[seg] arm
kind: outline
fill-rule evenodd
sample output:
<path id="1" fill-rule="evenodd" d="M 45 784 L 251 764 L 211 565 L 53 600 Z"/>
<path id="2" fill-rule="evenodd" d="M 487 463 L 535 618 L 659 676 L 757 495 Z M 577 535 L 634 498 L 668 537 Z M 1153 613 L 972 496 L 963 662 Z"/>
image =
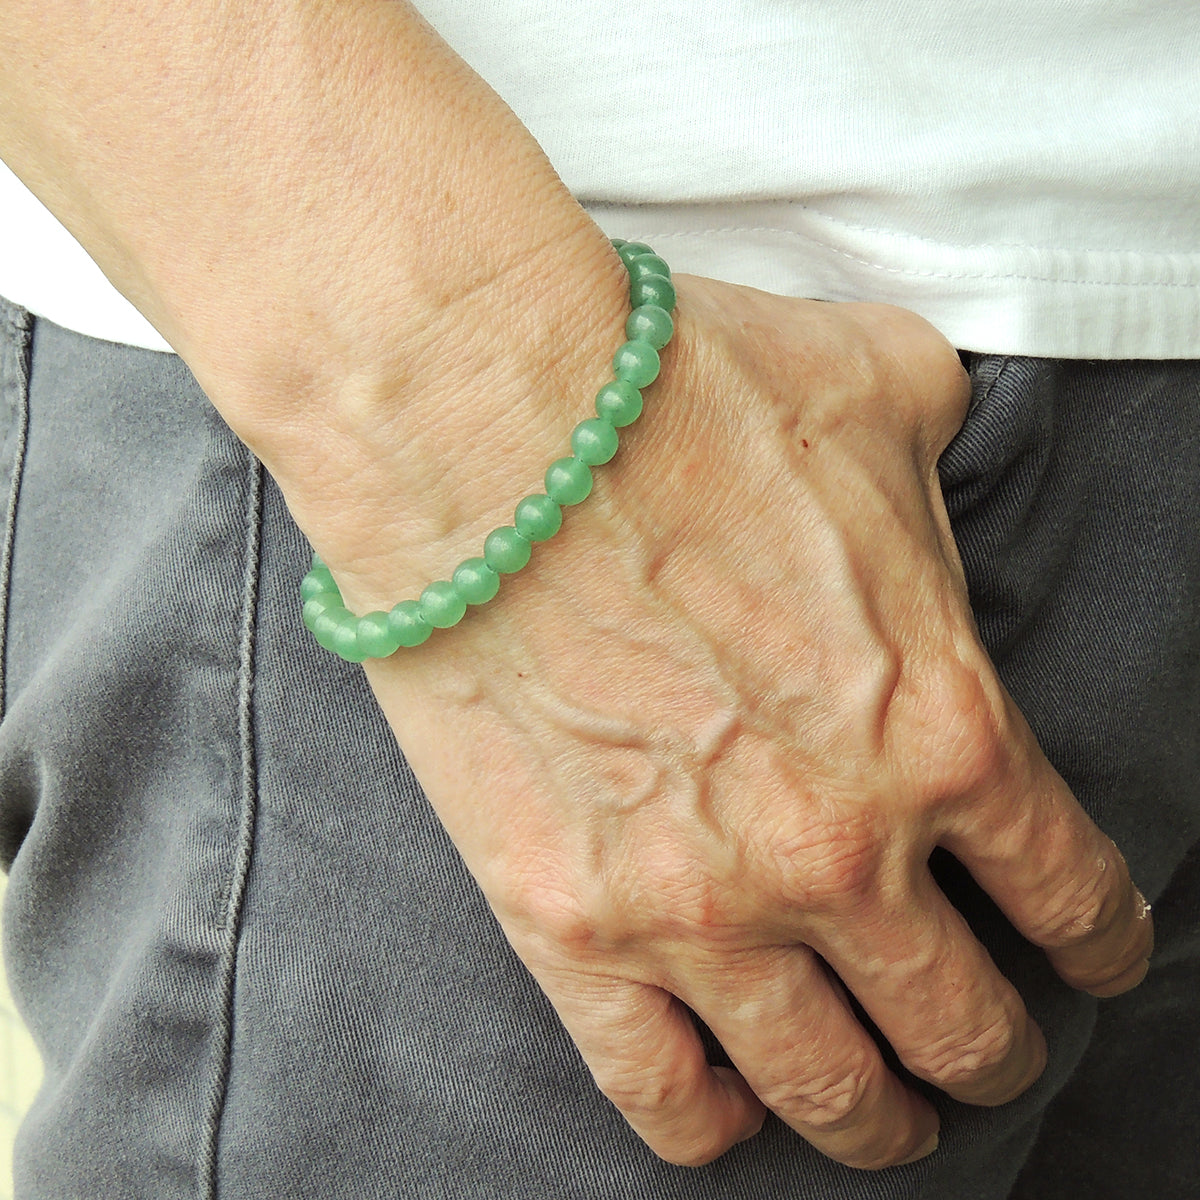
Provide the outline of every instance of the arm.
<path id="1" fill-rule="evenodd" d="M 656 1151 L 677 1162 L 702 1162 L 758 1129 L 766 1104 L 823 1151 L 855 1166 L 885 1166 L 923 1151 L 937 1126 L 932 1108 L 888 1071 L 821 960 L 831 965 L 914 1072 L 969 1103 L 1002 1103 L 1039 1073 L 1045 1049 L 1019 998 L 930 879 L 925 862 L 937 844 L 953 851 L 1070 983 L 1106 995 L 1136 983 L 1150 949 L 1150 923 L 1116 848 L 1089 822 L 1038 749 L 978 645 L 934 469 L 963 412 L 965 385 L 955 355 L 928 326 L 894 309 L 806 304 L 702 280 L 683 280 L 676 338 L 647 414 L 587 502 L 493 606 L 423 647 L 367 668 L 384 713 L 510 939 L 553 1002 L 603 1088 Z M 261 455 L 356 610 L 387 606 L 468 556 L 538 480 L 601 382 L 625 315 L 623 270 L 519 123 L 403 3 L 95 3 L 46 29 L 43 6 L 5 0 L 0 151 L 182 353 L 229 425 Z M 711 1025 L 739 1069 L 710 1069 L 684 1003 Z"/>

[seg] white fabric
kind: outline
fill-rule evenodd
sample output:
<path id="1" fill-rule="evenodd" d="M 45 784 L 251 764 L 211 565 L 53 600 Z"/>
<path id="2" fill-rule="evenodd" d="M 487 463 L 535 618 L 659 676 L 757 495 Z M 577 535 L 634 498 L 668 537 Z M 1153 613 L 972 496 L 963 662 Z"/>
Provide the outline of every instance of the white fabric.
<path id="1" fill-rule="evenodd" d="M 713 274 L 773 290 L 830 299 L 867 298 L 902 304 L 929 317 L 956 345 L 973 350 L 1078 357 L 1200 357 L 1200 4 L 1186 0 L 878 0 L 418 0 L 423 13 L 523 118 L 570 186 L 610 233 L 651 239 L 678 269 Z M 86 333 L 117 329 L 113 297 L 83 286 L 84 272 L 0 176 L 0 293 Z M 157 334 L 122 326 L 124 340 L 152 345 Z M 23 242 L 25 267 L 13 267 L 9 241 Z"/>
<path id="2" fill-rule="evenodd" d="M 166 351 L 171 348 L 128 300 L 118 293 L 81 246 L 0 161 L 0 295 L 67 328 L 106 340 Z"/>

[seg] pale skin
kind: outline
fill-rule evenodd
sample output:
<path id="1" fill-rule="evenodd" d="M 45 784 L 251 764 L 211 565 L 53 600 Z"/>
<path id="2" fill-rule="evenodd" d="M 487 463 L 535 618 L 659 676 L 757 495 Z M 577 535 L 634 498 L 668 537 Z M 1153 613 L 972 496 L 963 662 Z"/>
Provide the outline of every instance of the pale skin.
<path id="1" fill-rule="evenodd" d="M 823 1153 L 852 1166 L 877 1169 L 929 1153 L 938 1130 L 934 1109 L 888 1070 L 844 998 L 852 991 L 911 1072 L 969 1104 L 999 1105 L 1023 1092 L 1043 1070 L 1046 1045 L 1021 1000 L 932 880 L 926 862 L 937 845 L 952 851 L 1070 985 L 1107 997 L 1134 986 L 1146 972 L 1152 921 L 1116 847 L 1089 820 L 1043 755 L 979 645 L 934 466 L 965 414 L 966 382 L 954 350 L 916 316 L 877 305 L 820 305 L 681 276 L 677 331 L 646 409 L 587 501 L 493 604 L 418 649 L 365 668 L 383 712 L 509 939 L 559 1013 L 600 1086 L 656 1154 L 679 1164 L 703 1164 L 757 1131 L 769 1108 Z M 0 151 L 185 357 L 222 415 L 273 472 L 296 518 L 359 612 L 389 604 L 453 569 L 538 481 L 607 376 L 626 310 L 622 265 L 511 113 L 402 3 L 99 3 L 50 10 L 29 0 L 0 3 Z M 715 1031 L 737 1069 L 710 1068 L 685 1004 Z"/>

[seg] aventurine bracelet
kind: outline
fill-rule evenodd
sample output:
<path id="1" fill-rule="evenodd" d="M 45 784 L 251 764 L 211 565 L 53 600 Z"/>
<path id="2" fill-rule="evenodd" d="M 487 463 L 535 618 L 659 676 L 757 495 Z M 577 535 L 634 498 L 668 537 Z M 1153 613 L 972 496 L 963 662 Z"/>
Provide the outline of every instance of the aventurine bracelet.
<path id="1" fill-rule="evenodd" d="M 448 628 L 460 621 L 469 606 L 483 605 L 498 593 L 501 575 L 517 572 L 531 560 L 532 544 L 550 539 L 562 525 L 562 508 L 584 500 L 592 489 L 592 468 L 610 461 L 619 447 L 618 429 L 635 422 L 643 408 L 641 389 L 653 382 L 660 370 L 659 352 L 672 337 L 675 294 L 668 265 L 644 243 L 613 241 L 629 273 L 631 311 L 626 323 L 626 340 L 613 357 L 614 379 L 600 390 L 595 399 L 596 417 L 581 421 L 570 435 L 572 455 L 556 460 L 545 473 L 545 491 L 527 496 L 517 504 L 512 525 L 495 528 L 485 539 L 482 556 L 464 560 L 448 579 L 430 583 L 417 599 L 403 600 L 387 612 L 377 611 L 358 617 L 346 609 L 331 573 L 314 554 L 312 568 L 301 583 L 304 623 L 321 646 L 352 662 L 390 656 L 402 647 L 415 647 L 426 641 L 434 628 Z"/>

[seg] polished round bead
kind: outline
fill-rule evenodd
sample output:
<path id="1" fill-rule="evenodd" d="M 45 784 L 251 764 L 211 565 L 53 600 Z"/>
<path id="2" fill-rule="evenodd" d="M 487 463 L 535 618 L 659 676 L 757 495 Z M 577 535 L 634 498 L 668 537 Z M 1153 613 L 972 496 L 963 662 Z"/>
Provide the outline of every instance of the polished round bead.
<path id="1" fill-rule="evenodd" d="M 491 568 L 501 574 L 513 573 L 523 568 L 530 561 L 532 546 L 530 540 L 513 526 L 504 526 L 493 530 L 487 537 L 484 544 L 484 558 Z"/>
<path id="2" fill-rule="evenodd" d="M 562 526 L 562 508 L 550 496 L 543 494 L 535 494 L 523 498 L 516 507 L 514 519 L 515 528 L 532 542 L 542 542 L 554 536 Z"/>
<path id="3" fill-rule="evenodd" d="M 345 608 L 329 608 L 315 620 L 312 630 L 314 636 L 320 645 L 349 662 L 361 662 L 363 657 L 359 652 L 357 642 L 357 618 Z"/>
<path id="4" fill-rule="evenodd" d="M 660 359 L 656 348 L 644 342 L 630 341 L 620 346 L 613 359 L 613 369 L 617 379 L 631 383 L 634 387 L 642 388 L 654 381 L 660 371 Z"/>
<path id="5" fill-rule="evenodd" d="M 304 619 L 307 627 L 313 635 L 322 645 L 331 640 L 337 627 L 347 610 L 339 603 L 325 603 L 315 599 L 307 602 L 304 607 Z"/>
<path id="6" fill-rule="evenodd" d="M 431 583 L 423 590 L 418 601 L 422 615 L 433 628 L 448 628 L 458 623 L 466 612 L 466 602 L 451 582 L 446 580 L 440 580 Z"/>
<path id="7" fill-rule="evenodd" d="M 653 305 L 661 308 L 671 314 L 676 305 L 676 291 L 670 279 L 662 276 L 651 275 L 631 283 L 630 292 L 631 303 L 635 308 L 647 305 Z"/>
<path id="8" fill-rule="evenodd" d="M 595 418 L 580 422 L 572 432 L 571 441 L 574 456 L 589 466 L 599 465 L 609 462 L 617 452 L 619 440 L 616 430 L 608 421 L 601 418 Z"/>
<path id="9" fill-rule="evenodd" d="M 668 264 L 660 257 L 651 253 L 637 256 L 628 263 L 628 272 L 632 282 L 652 276 L 660 276 L 670 279 L 671 273 Z"/>
<path id="10" fill-rule="evenodd" d="M 633 423 L 643 412 L 643 399 L 640 391 L 628 381 L 616 380 L 602 387 L 595 397 L 595 406 L 597 414 L 615 427 L 620 428 Z"/>
<path id="11" fill-rule="evenodd" d="M 652 248 L 643 242 L 627 242 L 618 248 L 618 253 L 627 269 L 634 260 L 641 256 L 653 254 Z"/>
<path id="12" fill-rule="evenodd" d="M 592 475 L 589 467 L 577 457 L 558 459 L 548 468 L 545 478 L 546 493 L 559 505 L 571 505 L 579 503 L 589 495 L 592 487 Z"/>
<path id="13" fill-rule="evenodd" d="M 357 637 L 357 619 L 351 614 L 352 620 L 349 624 L 339 627 L 332 644 L 329 648 L 345 661 L 353 663 L 362 663 L 366 656 L 359 647 Z"/>
<path id="14" fill-rule="evenodd" d="M 425 642 L 431 636 L 432 626 L 424 616 L 418 601 L 409 599 L 398 603 L 388 612 L 388 621 L 389 627 L 401 647 L 415 647 Z"/>
<path id="15" fill-rule="evenodd" d="M 323 593 L 305 600 L 302 610 L 302 620 L 310 632 L 314 632 L 316 620 L 325 613 L 338 610 L 343 608 L 341 597 L 335 594 Z"/>
<path id="16" fill-rule="evenodd" d="M 456 590 L 469 606 L 483 604 L 494 598 L 499 589 L 500 581 L 498 573 L 489 566 L 484 558 L 478 557 L 464 560 L 453 573 L 452 581 Z"/>
<path id="17" fill-rule="evenodd" d="M 626 322 L 626 337 L 632 341 L 646 342 L 660 351 L 668 343 L 674 331 L 673 320 L 667 311 L 655 305 L 648 304 L 633 308 Z"/>
<path id="18" fill-rule="evenodd" d="M 619 251 L 626 245 L 628 244 L 625 239 L 617 238 L 611 238 L 610 241 L 614 248 Z"/>
<path id="19" fill-rule="evenodd" d="M 400 645 L 398 633 L 392 628 L 388 613 L 380 611 L 374 611 L 359 617 L 357 624 L 357 648 L 365 658 L 386 658 L 395 653 Z"/>
<path id="20" fill-rule="evenodd" d="M 321 566 L 312 569 L 303 579 L 300 586 L 300 592 L 302 600 L 306 601 L 322 594 L 340 595 L 335 581 L 328 568 Z"/>

